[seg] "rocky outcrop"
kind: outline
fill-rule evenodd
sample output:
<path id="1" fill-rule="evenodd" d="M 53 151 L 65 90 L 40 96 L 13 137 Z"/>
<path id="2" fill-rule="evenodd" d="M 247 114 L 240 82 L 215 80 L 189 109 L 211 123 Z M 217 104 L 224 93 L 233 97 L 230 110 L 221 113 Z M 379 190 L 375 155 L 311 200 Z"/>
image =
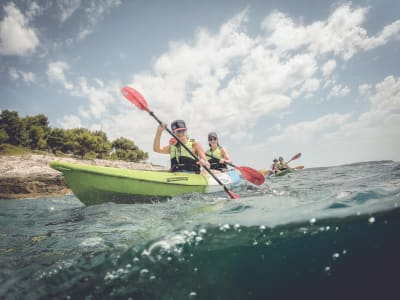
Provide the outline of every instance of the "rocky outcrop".
<path id="1" fill-rule="evenodd" d="M 63 174 L 49 167 L 49 163 L 54 160 L 60 160 L 69 162 L 73 162 L 85 164 L 107 166 L 131 169 L 150 170 L 165 170 L 164 167 L 146 163 L 138 163 L 119 161 L 97 160 L 81 160 L 70 158 L 62 158 L 48 155 L 36 155 L 35 154 L 20 156 L 0 156 L 0 199 L 34 198 L 50 196 L 64 195 L 72 192 L 65 184 Z"/>

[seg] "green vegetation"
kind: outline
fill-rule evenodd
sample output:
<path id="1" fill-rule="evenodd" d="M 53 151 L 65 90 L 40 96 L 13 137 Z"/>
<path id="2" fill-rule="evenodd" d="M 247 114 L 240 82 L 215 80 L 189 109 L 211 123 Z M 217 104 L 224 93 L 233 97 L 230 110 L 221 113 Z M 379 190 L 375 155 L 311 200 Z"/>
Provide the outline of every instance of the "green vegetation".
<path id="1" fill-rule="evenodd" d="M 121 137 L 113 141 L 109 141 L 106 135 L 103 131 L 90 131 L 84 128 L 67 129 L 53 128 L 49 127 L 48 118 L 42 114 L 20 118 L 17 112 L 8 110 L 2 110 L 0 114 L 0 154 L 5 155 L 20 154 L 24 154 L 32 152 L 51 152 L 58 156 L 65 156 L 67 155 L 87 159 L 116 159 L 135 162 L 147 160 L 149 154 L 143 151 L 136 146 L 133 141 Z"/>

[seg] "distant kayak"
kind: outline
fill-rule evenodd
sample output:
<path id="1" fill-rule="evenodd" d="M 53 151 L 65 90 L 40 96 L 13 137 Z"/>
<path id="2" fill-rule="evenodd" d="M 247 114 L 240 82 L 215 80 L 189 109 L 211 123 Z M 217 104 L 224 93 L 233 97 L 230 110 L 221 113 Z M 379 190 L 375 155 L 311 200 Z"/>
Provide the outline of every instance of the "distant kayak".
<path id="1" fill-rule="evenodd" d="M 58 161 L 49 163 L 51 167 L 63 173 L 66 183 L 80 201 L 86 205 L 91 205 L 109 202 L 126 203 L 149 203 L 169 198 L 172 196 L 196 192 L 201 193 L 210 193 L 223 191 L 222 187 L 210 176 L 177 172 L 175 173 L 160 171 L 155 171 L 135 170 L 79 164 Z M 240 173 L 234 169 L 216 175 L 222 183 L 229 186 L 239 182 L 241 180 Z"/>
<path id="2" fill-rule="evenodd" d="M 264 174 L 264 176 L 273 177 L 278 177 L 283 176 L 290 173 L 304 169 L 304 166 L 296 166 L 296 167 L 288 169 L 283 170 L 278 173 L 274 173 L 270 170 L 259 170 L 260 173 Z"/>
<path id="3" fill-rule="evenodd" d="M 276 177 L 283 176 L 287 174 L 291 173 L 295 171 L 295 169 L 287 169 L 283 170 L 278 173 L 273 173 L 268 176 L 272 177 Z"/>

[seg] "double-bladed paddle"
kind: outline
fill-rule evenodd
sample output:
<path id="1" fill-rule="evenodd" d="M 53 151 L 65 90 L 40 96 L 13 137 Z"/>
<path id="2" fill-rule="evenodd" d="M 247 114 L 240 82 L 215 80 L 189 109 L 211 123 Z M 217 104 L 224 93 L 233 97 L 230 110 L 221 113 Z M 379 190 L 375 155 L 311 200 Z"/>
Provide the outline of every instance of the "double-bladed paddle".
<path id="1" fill-rule="evenodd" d="M 140 109 L 146 111 L 161 125 L 163 124 L 155 115 L 150 109 L 144 97 L 136 90 L 128 86 L 126 86 L 121 89 L 122 94 L 132 103 L 136 105 Z M 204 166 L 202 167 L 215 179 L 217 183 L 221 185 L 229 196 L 233 199 L 237 199 L 241 197 L 240 196 L 227 188 L 212 172 L 208 167 Z M 185 148 L 185 150 L 189 152 L 197 162 L 200 159 L 184 144 L 180 140 L 170 129 L 166 127 L 165 130 L 176 139 L 181 146 Z"/>
<path id="2" fill-rule="evenodd" d="M 250 167 L 244 166 L 240 166 L 240 167 L 228 162 L 224 163 L 230 166 L 231 166 L 239 171 L 245 179 L 252 183 L 256 185 L 262 185 L 265 181 L 265 177 L 258 171 Z M 206 155 L 211 158 L 218 159 L 212 155 L 207 153 Z"/>
<path id="3" fill-rule="evenodd" d="M 287 164 L 292 161 L 298 159 L 301 155 L 301 153 L 298 153 L 292 157 L 287 163 L 286 161 Z"/>

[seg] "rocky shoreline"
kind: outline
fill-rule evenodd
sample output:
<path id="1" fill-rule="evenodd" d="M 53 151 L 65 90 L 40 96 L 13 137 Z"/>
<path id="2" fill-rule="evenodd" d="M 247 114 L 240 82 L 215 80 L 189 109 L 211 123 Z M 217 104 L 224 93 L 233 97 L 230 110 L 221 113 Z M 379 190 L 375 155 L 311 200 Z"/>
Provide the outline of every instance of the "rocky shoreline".
<path id="1" fill-rule="evenodd" d="M 72 162 L 84 164 L 143 170 L 164 170 L 167 168 L 147 163 L 137 163 L 121 161 L 117 161 L 101 160 L 97 159 L 93 160 L 82 160 L 71 158 L 58 157 L 49 155 L 41 155 L 32 154 L 28 155 L 0 156 L 0 199 L 38 198 L 42 197 L 59 196 L 72 193 L 65 183 L 62 173 L 50 168 L 49 163 L 54 160 Z"/>

